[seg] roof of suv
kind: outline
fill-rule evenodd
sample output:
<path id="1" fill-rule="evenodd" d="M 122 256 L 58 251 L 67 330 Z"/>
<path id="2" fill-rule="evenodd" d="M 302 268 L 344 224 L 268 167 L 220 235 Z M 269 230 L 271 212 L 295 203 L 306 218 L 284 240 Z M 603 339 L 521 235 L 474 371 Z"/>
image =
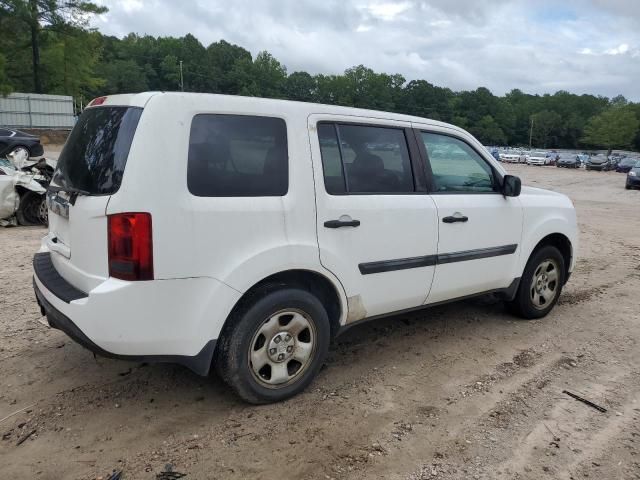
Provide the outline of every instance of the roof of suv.
<path id="1" fill-rule="evenodd" d="M 457 127 L 447 123 L 420 117 L 381 111 L 331 105 L 276 99 L 204 93 L 176 92 L 144 92 L 135 94 L 122 94 L 106 96 L 104 100 L 100 105 L 105 106 L 125 106 L 144 107 L 153 97 L 155 102 L 160 97 L 183 97 L 193 99 L 193 97 L 206 97 L 210 99 L 218 99 L 227 108 L 235 104 L 240 108 L 249 104 L 253 105 L 260 104 L 264 106 L 272 105 L 275 112 L 289 111 L 310 114 L 327 114 L 364 117 L 428 124 L 453 129 L 459 131 L 465 131 Z"/>

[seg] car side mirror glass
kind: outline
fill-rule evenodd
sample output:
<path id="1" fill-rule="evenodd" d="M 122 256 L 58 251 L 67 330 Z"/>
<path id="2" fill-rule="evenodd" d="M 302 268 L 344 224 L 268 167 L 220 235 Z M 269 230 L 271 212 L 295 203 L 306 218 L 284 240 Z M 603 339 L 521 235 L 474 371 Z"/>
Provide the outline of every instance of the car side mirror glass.
<path id="1" fill-rule="evenodd" d="M 502 190 L 502 194 L 506 197 L 516 197 L 520 195 L 521 191 L 521 181 L 519 177 L 512 175 L 505 175 L 503 178 Z"/>

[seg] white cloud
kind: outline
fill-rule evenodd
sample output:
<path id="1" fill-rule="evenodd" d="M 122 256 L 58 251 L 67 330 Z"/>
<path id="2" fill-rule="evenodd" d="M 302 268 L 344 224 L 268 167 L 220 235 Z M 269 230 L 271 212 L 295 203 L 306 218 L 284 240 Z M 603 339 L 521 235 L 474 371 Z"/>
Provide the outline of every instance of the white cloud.
<path id="1" fill-rule="evenodd" d="M 608 55 L 619 55 L 627 53 L 629 50 L 629 45 L 625 43 L 623 43 L 616 47 L 605 50 L 604 53 Z"/>
<path id="2" fill-rule="evenodd" d="M 412 6 L 408 2 L 396 3 L 376 3 L 368 5 L 365 7 L 369 12 L 372 15 L 386 21 L 391 21 L 400 14 L 407 10 Z"/>
<path id="3" fill-rule="evenodd" d="M 144 4 L 142 0 L 120 0 L 120 6 L 121 4 L 123 10 L 127 13 L 131 13 L 142 10 L 144 6 Z"/>
<path id="4" fill-rule="evenodd" d="M 227 0 L 195 0 L 179 2 L 171 0 L 102 0 L 111 10 L 93 23 L 105 33 L 122 36 L 130 32 L 160 36 L 193 34 L 205 45 L 221 39 L 241 45 L 255 54 L 266 49 L 287 66 L 289 72 L 304 70 L 314 73 L 339 73 L 354 65 L 363 64 L 377 71 L 403 74 L 408 80 L 421 79 L 457 90 L 486 86 L 499 95 L 515 88 L 534 93 L 551 93 L 558 89 L 611 96 L 621 93 L 631 99 L 640 100 L 636 79 L 640 77 L 640 1 L 610 0 L 567 0 L 560 5 L 556 0 L 495 0 L 491 2 L 472 0 L 406 0 L 399 2 L 388 0 L 282 0 L 275 2 L 252 0 L 234 0 L 232 8 Z"/>

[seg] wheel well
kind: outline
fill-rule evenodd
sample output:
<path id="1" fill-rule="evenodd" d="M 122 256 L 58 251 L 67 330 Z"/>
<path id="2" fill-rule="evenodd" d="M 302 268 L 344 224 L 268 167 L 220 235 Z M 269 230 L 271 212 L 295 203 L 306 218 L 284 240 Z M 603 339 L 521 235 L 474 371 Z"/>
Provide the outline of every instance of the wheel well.
<path id="1" fill-rule="evenodd" d="M 271 290 L 283 287 L 300 287 L 312 293 L 321 301 L 327 312 L 331 327 L 331 335 L 334 336 L 340 327 L 340 318 L 342 311 L 340 299 L 335 287 L 327 278 L 320 274 L 309 270 L 289 270 L 274 274 L 260 281 L 247 290 L 236 304 L 226 320 L 222 330 L 224 331 L 235 312 L 251 303 L 256 295 L 260 295 Z"/>
<path id="2" fill-rule="evenodd" d="M 556 247 L 561 253 L 564 260 L 565 272 L 568 272 L 572 259 L 572 246 L 570 240 L 564 235 L 559 233 L 555 233 L 546 236 L 537 244 L 532 253 L 545 246 L 550 245 Z"/>

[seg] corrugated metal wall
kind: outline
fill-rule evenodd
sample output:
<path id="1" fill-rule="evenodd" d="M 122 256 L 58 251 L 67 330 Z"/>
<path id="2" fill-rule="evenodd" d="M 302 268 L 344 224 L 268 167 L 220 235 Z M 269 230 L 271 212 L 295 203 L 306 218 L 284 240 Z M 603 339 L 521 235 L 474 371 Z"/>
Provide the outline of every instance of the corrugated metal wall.
<path id="1" fill-rule="evenodd" d="M 0 96 L 0 126 L 40 128 L 71 128 L 75 124 L 73 98 L 69 96 L 20 93 L 12 93 L 6 97 Z"/>

